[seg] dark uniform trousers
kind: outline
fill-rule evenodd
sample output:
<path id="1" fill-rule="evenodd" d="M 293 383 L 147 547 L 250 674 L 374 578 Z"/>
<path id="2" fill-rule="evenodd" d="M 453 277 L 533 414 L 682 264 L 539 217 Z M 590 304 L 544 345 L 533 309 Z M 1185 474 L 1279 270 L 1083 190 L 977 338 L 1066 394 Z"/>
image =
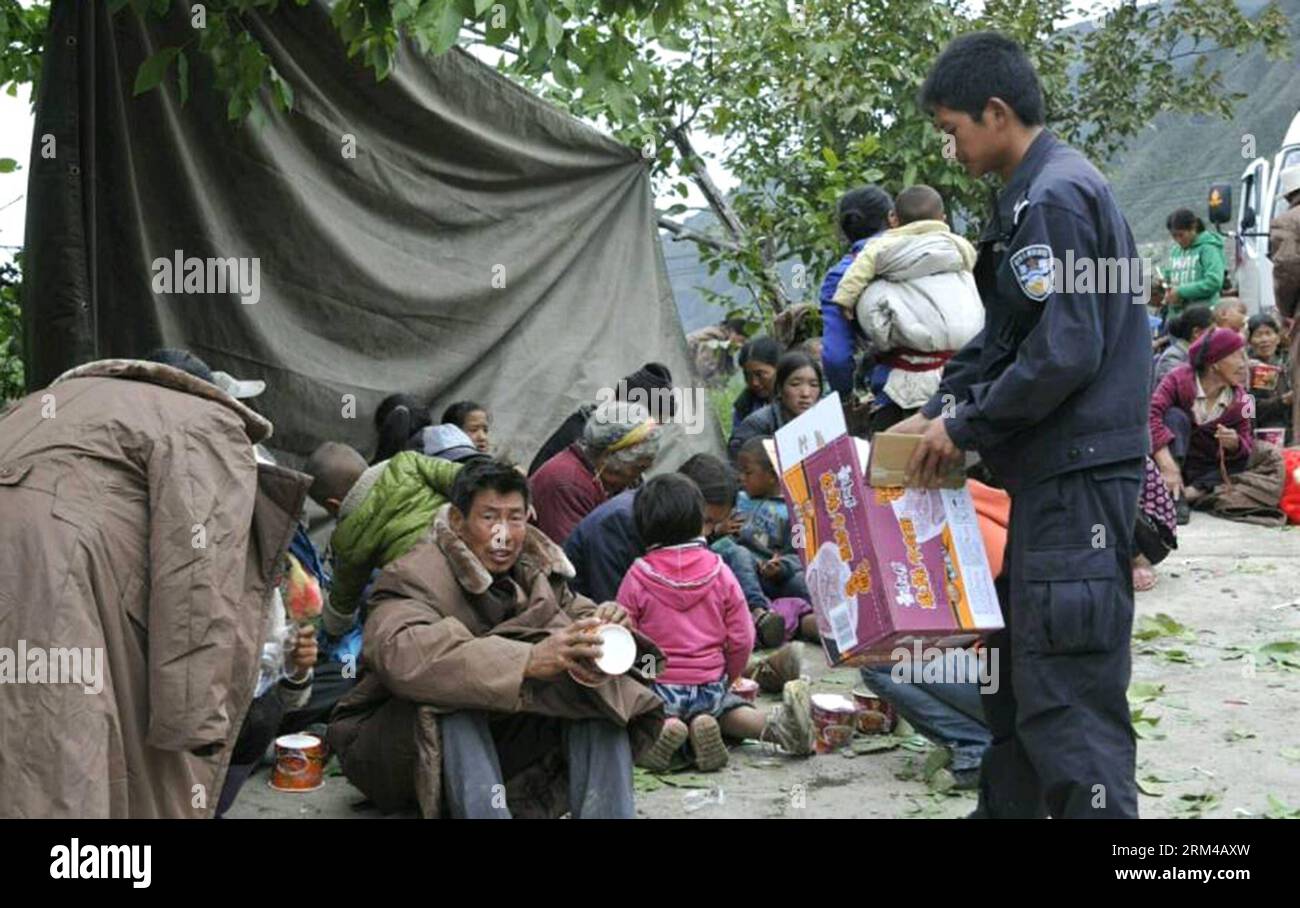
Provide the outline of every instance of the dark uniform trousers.
<path id="1" fill-rule="evenodd" d="M 1134 607 L 1131 568 L 1133 537 L 1143 465 L 1140 458 L 1056 475 L 1013 493 L 1004 575 L 997 580 L 1006 628 L 988 638 L 988 647 L 1000 647 L 1001 678 L 997 692 L 982 697 L 993 740 L 982 764 L 979 814 L 998 817 L 1136 818 L 1135 740 L 1125 693 L 1130 673 L 1130 638 Z"/>

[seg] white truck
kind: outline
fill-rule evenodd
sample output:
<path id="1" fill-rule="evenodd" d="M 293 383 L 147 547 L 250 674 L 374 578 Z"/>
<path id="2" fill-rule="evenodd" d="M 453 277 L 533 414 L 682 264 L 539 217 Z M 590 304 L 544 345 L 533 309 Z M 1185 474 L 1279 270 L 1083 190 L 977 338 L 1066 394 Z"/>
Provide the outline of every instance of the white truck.
<path id="1" fill-rule="evenodd" d="M 1281 170 L 1300 165 L 1300 113 L 1296 113 L 1284 137 L 1280 149 L 1270 158 L 1260 157 L 1247 166 L 1241 177 L 1239 191 L 1240 206 L 1235 220 L 1236 260 L 1233 281 L 1249 313 L 1272 310 L 1275 304 L 1274 298 L 1272 264 L 1268 258 L 1270 223 L 1286 209 L 1287 203 L 1278 190 Z M 1216 223 L 1226 223 L 1232 220 L 1231 196 L 1220 187 L 1210 187 L 1210 217 Z"/>

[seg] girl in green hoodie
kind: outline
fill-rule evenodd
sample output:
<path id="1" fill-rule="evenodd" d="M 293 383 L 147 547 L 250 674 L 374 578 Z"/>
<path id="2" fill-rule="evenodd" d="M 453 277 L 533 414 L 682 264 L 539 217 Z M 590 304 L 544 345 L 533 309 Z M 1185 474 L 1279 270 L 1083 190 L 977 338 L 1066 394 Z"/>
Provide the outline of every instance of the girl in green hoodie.
<path id="1" fill-rule="evenodd" d="M 1169 318 L 1179 315 L 1186 306 L 1193 304 L 1212 307 L 1218 303 L 1225 272 L 1224 246 L 1222 236 L 1216 232 L 1207 231 L 1203 222 L 1189 209 L 1179 208 L 1168 216 L 1166 226 L 1175 242 L 1170 257 L 1170 288 L 1166 296 Z"/>

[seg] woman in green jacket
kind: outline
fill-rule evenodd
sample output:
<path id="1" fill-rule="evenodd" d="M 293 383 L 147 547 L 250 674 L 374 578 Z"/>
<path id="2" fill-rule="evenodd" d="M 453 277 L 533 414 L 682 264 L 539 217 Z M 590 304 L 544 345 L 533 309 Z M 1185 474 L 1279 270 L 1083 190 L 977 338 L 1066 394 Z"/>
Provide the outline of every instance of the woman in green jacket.
<path id="1" fill-rule="evenodd" d="M 1216 232 L 1207 231 L 1203 222 L 1190 209 L 1180 208 L 1171 213 L 1167 219 L 1166 226 L 1175 242 L 1170 258 L 1170 288 L 1166 296 L 1169 318 L 1179 315 L 1186 306 L 1193 304 L 1213 307 L 1219 300 L 1225 273 L 1225 263 L 1222 236 Z"/>

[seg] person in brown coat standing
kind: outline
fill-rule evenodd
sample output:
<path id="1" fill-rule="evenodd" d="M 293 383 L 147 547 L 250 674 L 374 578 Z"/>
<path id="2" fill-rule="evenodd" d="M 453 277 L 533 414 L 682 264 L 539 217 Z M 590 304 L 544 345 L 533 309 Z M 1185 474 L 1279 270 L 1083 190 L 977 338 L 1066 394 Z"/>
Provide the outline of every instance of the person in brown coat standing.
<path id="1" fill-rule="evenodd" d="M 290 542 L 309 479 L 288 469 L 255 463 L 253 444 L 271 435 L 270 423 L 203 378 L 212 375 L 200 359 L 172 350 L 163 353 L 190 371 L 157 362 L 109 359 L 77 367 L 0 415 L 0 796 L 0 817 L 208 818 L 214 814 L 237 734 L 252 700 L 273 586 L 271 575 Z"/>
<path id="2" fill-rule="evenodd" d="M 1300 314 L 1300 164 L 1282 171 L 1279 177 L 1279 192 L 1288 203 L 1288 209 L 1272 220 L 1270 231 L 1270 258 L 1273 268 L 1275 303 L 1281 314 L 1292 321 L 1290 352 L 1291 388 L 1300 388 L 1300 325 L 1295 321 Z M 1300 396 L 1296 396 L 1292 404 L 1292 426 L 1294 432 L 1300 433 Z"/>
<path id="3" fill-rule="evenodd" d="M 656 739 L 663 722 L 663 704 L 643 681 L 657 672 L 663 655 L 649 640 L 633 631 L 638 650 L 632 673 L 606 676 L 593 664 L 602 651 L 591 631 L 602 623 L 627 624 L 627 615 L 614 602 L 597 605 L 567 589 L 574 571 L 560 548 L 527 521 L 529 493 L 526 479 L 509 464 L 488 460 L 466 466 L 455 479 L 450 502 L 436 514 L 430 536 L 382 571 L 369 600 L 359 681 L 332 714 L 328 737 L 346 776 L 382 810 L 393 811 L 418 802 L 422 816 L 464 818 L 554 817 L 570 812 L 575 818 L 628 818 L 634 815 L 631 763 Z"/>

